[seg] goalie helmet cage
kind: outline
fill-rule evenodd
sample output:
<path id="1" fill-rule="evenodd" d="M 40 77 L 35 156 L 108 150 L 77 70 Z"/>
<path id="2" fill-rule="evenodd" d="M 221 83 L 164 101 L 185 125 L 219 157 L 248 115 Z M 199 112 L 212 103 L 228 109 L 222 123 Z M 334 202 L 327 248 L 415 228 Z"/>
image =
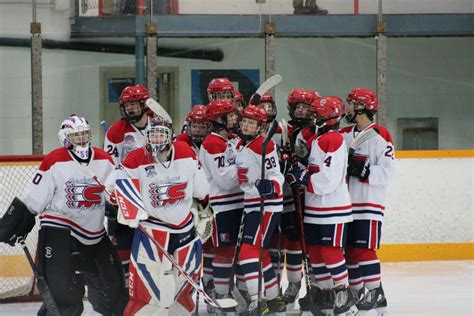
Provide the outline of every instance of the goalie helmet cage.
<path id="1" fill-rule="evenodd" d="M 33 273 L 20 244 L 18 244 L 12 247 L 4 243 L 0 243 L 0 303 L 26 301 L 33 301 L 41 299 L 38 292 L 35 288 L 35 281 Z M 17 156 L 0 156 L 0 218 L 6 212 L 8 207 L 15 196 L 21 198 L 23 192 L 27 185 L 32 179 L 35 173 L 44 157 L 43 155 L 19 155 Z M 38 237 L 39 224 L 37 219 L 37 223 L 26 239 L 26 243 L 33 257 L 35 257 Z"/>

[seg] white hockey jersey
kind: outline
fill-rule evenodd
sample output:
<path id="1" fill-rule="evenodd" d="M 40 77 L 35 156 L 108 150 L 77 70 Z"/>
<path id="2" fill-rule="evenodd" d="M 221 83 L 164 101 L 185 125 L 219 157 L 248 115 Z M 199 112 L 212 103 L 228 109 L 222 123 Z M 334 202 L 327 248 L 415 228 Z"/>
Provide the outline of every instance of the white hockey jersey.
<path id="1" fill-rule="evenodd" d="M 104 226 L 105 199 L 103 189 L 89 174 L 85 172 L 67 149 L 63 148 L 58 148 L 47 155 L 40 166 L 32 181 L 27 187 L 23 195 L 22 200 L 33 213 L 38 213 L 41 226 L 52 226 L 70 229 L 70 234 L 83 244 L 89 245 L 98 243 L 106 233 Z M 112 159 L 104 150 L 97 148 L 92 148 L 92 157 L 87 167 L 100 179 L 104 180 L 115 169 Z"/>
<path id="2" fill-rule="evenodd" d="M 186 132 L 183 132 L 177 135 L 176 134 L 175 140 L 184 142 L 189 145 L 191 149 L 192 149 L 195 153 L 199 158 L 200 147 L 196 146 L 195 142 L 194 144 L 191 138 Z"/>
<path id="3" fill-rule="evenodd" d="M 160 163 L 143 147 L 137 149 L 129 154 L 113 176 L 114 179 L 127 178 L 138 178 L 140 182 L 140 190 L 144 205 L 149 218 L 141 223 L 145 226 L 149 225 L 173 233 L 187 232 L 193 228 L 191 208 L 193 198 L 204 200 L 209 196 L 209 185 L 204 172 L 200 165 L 195 154 L 185 142 L 172 142 L 173 149 L 171 161 L 164 164 Z M 112 183 L 109 178 L 108 183 Z"/>
<path id="4" fill-rule="evenodd" d="M 312 173 L 309 179 L 305 194 L 305 211 L 304 222 L 314 224 L 332 224 L 350 222 L 352 221 L 352 208 L 351 201 L 347 186 L 346 179 L 348 152 L 342 135 L 335 131 L 329 131 L 313 140 L 311 147 L 311 151 L 309 157 L 307 170 Z"/>
<path id="5" fill-rule="evenodd" d="M 386 188 L 394 172 L 394 145 L 390 133 L 382 126 L 373 123 L 366 128 L 376 128 L 378 132 L 378 136 L 367 140 L 355 149 L 355 156 L 363 158 L 368 157 L 370 165 L 370 173 L 367 181 L 362 181 L 355 177 L 349 177 L 349 190 L 353 207 L 353 219 L 368 219 L 382 221 L 384 216 L 386 192 Z M 355 126 L 349 126 L 340 130 L 340 132 L 344 137 L 348 148 L 358 133 L 355 129 Z"/>
<path id="6" fill-rule="evenodd" d="M 116 165 L 122 162 L 129 153 L 136 149 L 145 145 L 146 139 L 144 130 L 140 130 L 126 120 L 122 119 L 113 124 L 107 131 L 104 142 L 104 150 L 111 155 Z"/>
<path id="7" fill-rule="evenodd" d="M 256 181 L 261 178 L 262 162 L 262 148 L 264 136 L 260 135 L 245 145 L 241 140 L 237 146 L 237 157 L 236 162 L 239 182 L 241 188 L 244 192 L 244 209 L 246 213 L 260 210 L 260 204 L 261 198 L 255 184 Z M 281 212 L 283 208 L 283 199 L 282 186 L 284 181 L 284 177 L 281 172 L 276 147 L 274 142 L 270 141 L 266 150 L 265 167 L 265 178 L 273 182 L 275 189 L 276 197 L 272 198 L 265 198 L 265 211 L 272 212 Z"/>
<path id="8" fill-rule="evenodd" d="M 244 194 L 240 187 L 237 176 L 237 168 L 233 161 L 229 162 L 228 160 L 235 160 L 234 156 L 236 152 L 234 141 L 229 140 L 216 133 L 210 133 L 204 140 L 201 146 L 199 158 L 204 170 L 210 185 L 210 192 L 209 199 L 214 213 L 223 212 L 243 208 L 243 200 Z"/>

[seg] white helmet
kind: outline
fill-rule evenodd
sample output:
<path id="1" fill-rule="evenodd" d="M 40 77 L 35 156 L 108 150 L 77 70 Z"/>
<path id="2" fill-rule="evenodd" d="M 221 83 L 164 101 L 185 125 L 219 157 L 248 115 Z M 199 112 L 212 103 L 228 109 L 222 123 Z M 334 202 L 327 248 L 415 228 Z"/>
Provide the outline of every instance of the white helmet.
<path id="1" fill-rule="evenodd" d="M 88 159 L 89 155 L 91 139 L 91 129 L 89 124 L 85 118 L 76 115 L 72 115 L 63 121 L 60 128 L 58 135 L 59 140 L 62 146 L 73 152 L 76 156 L 82 159 Z"/>
<path id="2" fill-rule="evenodd" d="M 158 159 L 161 161 L 164 157 L 163 158 L 163 153 L 168 149 L 174 137 L 171 123 L 158 116 L 150 119 L 146 128 L 145 131 L 147 146 L 148 150 Z"/>

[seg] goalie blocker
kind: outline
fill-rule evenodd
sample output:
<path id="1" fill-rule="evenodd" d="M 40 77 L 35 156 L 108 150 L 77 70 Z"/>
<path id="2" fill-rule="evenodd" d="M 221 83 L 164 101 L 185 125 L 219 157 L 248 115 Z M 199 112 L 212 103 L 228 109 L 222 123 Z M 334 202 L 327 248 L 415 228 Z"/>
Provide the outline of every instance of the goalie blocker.
<path id="1" fill-rule="evenodd" d="M 0 220 L 0 242 L 8 243 L 9 245 L 14 246 L 18 237 L 23 236 L 21 237 L 26 238 L 26 235 L 31 231 L 35 224 L 35 216 L 30 212 L 28 208 L 19 198 L 15 197 L 8 208 L 4 215 Z"/>

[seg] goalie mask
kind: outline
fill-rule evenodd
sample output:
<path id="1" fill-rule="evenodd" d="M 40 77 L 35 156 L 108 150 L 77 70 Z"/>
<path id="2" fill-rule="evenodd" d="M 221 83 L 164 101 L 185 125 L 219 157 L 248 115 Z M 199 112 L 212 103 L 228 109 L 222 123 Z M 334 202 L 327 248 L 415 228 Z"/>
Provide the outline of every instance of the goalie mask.
<path id="1" fill-rule="evenodd" d="M 152 153 L 158 160 L 162 162 L 167 160 L 168 154 L 173 138 L 172 124 L 160 117 L 155 117 L 150 120 L 145 130 L 146 134 L 146 144 L 148 151 Z"/>
<path id="2" fill-rule="evenodd" d="M 66 148 L 72 152 L 76 156 L 81 159 L 85 160 L 89 158 L 90 154 L 91 134 L 91 129 L 89 124 L 85 118 L 76 115 L 72 115 L 63 121 L 59 130 L 58 135 L 59 140 L 62 146 Z"/>
<path id="3" fill-rule="evenodd" d="M 209 101 L 216 100 L 234 100 L 235 96 L 235 89 L 234 87 L 228 78 L 215 78 L 210 81 L 207 89 Z"/>
<path id="4" fill-rule="evenodd" d="M 265 124 L 268 120 L 268 116 L 267 113 L 263 107 L 254 105 L 249 105 L 242 111 L 242 119 L 240 123 L 240 130 L 239 134 L 240 138 L 246 141 L 250 141 L 257 137 L 260 133 Z"/>
<path id="5" fill-rule="evenodd" d="M 138 121 L 142 118 L 145 113 L 147 109 L 145 102 L 149 97 L 148 91 L 146 87 L 142 85 L 137 85 L 133 86 L 128 86 L 123 89 L 120 96 L 119 100 L 122 117 L 129 121 L 130 123 L 134 123 Z"/>
<path id="6" fill-rule="evenodd" d="M 194 105 L 191 112 L 187 115 L 186 120 L 186 131 L 192 140 L 192 142 L 198 146 L 200 146 L 204 139 L 211 131 L 212 125 L 207 116 L 207 110 L 206 106 L 202 105 Z"/>

